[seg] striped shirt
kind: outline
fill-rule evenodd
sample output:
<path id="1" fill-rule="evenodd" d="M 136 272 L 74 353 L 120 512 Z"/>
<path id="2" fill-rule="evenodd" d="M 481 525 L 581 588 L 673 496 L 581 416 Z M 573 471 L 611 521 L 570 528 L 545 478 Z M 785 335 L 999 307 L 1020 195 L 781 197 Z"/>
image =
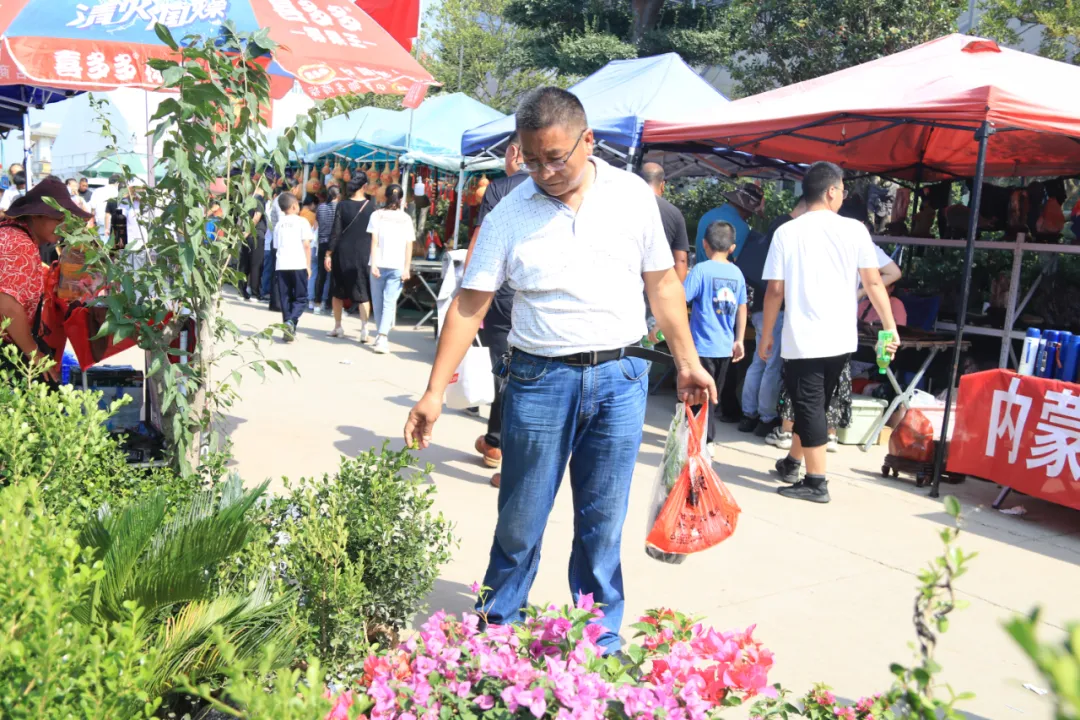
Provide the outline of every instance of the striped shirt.
<path id="1" fill-rule="evenodd" d="M 338 202 L 336 200 L 331 203 L 324 203 L 319 205 L 317 209 L 318 241 L 319 245 L 329 244 Z"/>

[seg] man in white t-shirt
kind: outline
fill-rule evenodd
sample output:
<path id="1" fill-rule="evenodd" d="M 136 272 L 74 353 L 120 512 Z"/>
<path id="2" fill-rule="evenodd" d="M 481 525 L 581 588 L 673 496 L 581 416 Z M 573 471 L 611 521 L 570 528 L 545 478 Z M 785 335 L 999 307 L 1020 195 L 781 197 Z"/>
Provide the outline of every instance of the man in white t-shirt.
<path id="1" fill-rule="evenodd" d="M 827 409 L 849 355 L 857 349 L 857 289 L 860 279 L 869 299 L 882 319 L 883 329 L 896 331 L 888 296 L 879 271 L 879 259 L 865 224 L 837 215 L 844 198 L 843 170 L 831 163 L 814 163 L 802 181 L 808 211 L 777 229 L 765 263 L 763 279 L 768 281 L 764 310 L 763 336 L 759 340 L 759 355 L 765 360 L 773 353 L 773 331 L 782 303 L 785 307 L 781 346 L 785 367 L 785 380 L 794 410 L 794 435 L 788 456 L 776 463 L 781 479 L 794 484 L 779 489 L 780 495 L 820 503 L 830 502 L 826 479 Z M 798 480 L 804 457 L 806 464 L 806 479 Z M 888 349 L 892 354 L 900 344 L 898 338 Z"/>
<path id="2" fill-rule="evenodd" d="M 525 170 L 531 176 L 507 195 L 484 220 L 459 293 L 448 310 L 426 392 L 410 414 L 405 430 L 406 440 L 428 447 L 445 391 L 474 338 L 498 288 L 507 280 L 516 292 L 509 338 L 510 352 L 496 370 L 507 382 L 503 398 L 502 465 L 497 524 L 484 583 L 491 590 L 480 603 L 486 620 L 494 625 L 520 622 L 537 569 L 544 530 L 568 463 L 574 510 L 574 539 L 569 572 L 571 595 L 589 594 L 604 607 L 603 632 L 597 643 L 608 653 L 617 651 L 624 604 L 620 546 L 632 477 L 640 445 L 646 404 L 648 364 L 630 349 L 646 334 L 644 293 L 675 357 L 680 399 L 693 404 L 716 400 L 716 385 L 700 363 L 689 331 L 685 295 L 678 278 L 653 193 L 641 178 L 590 156 L 595 142 L 579 99 L 564 90 L 547 86 L 528 93 L 515 113 Z"/>
<path id="3" fill-rule="evenodd" d="M 283 192 L 277 200 L 280 214 L 273 233 L 273 245 L 276 261 L 275 269 L 278 281 L 280 302 L 283 319 L 286 326 L 285 342 L 295 341 L 295 331 L 299 320 L 307 306 L 308 300 L 307 288 L 310 268 L 310 248 L 315 236 L 310 223 L 299 215 L 299 202 L 292 192 Z"/>
<path id="4" fill-rule="evenodd" d="M 20 170 L 12 175 L 12 186 L 5 190 L 0 198 L 0 212 L 6 213 L 14 201 L 26 194 L 26 189 L 27 180 L 25 172 Z"/>
<path id="5" fill-rule="evenodd" d="M 110 201 L 116 200 L 119 194 L 119 186 L 123 179 L 122 175 L 114 174 L 109 179 L 109 183 L 94 190 L 89 203 L 94 216 L 95 224 L 100 238 L 104 243 L 108 238 L 106 219 L 106 207 Z"/>

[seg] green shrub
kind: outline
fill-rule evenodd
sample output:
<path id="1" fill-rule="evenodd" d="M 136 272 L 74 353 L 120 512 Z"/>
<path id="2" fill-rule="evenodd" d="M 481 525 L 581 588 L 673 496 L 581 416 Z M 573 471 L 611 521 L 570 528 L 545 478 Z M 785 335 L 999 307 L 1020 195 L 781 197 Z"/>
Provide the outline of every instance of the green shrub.
<path id="1" fill-rule="evenodd" d="M 242 573 L 249 583 L 270 567 L 285 587 L 296 587 L 300 592 L 298 614 L 306 627 L 304 651 L 315 656 L 340 677 L 352 677 L 360 671 L 359 662 L 371 642 L 392 641 L 420 609 L 453 545 L 450 522 L 431 511 L 436 488 L 428 484 L 427 473 L 411 473 L 415 459 L 407 451 L 393 452 L 384 447 L 381 452 L 369 451 L 354 459 L 343 459 L 336 475 L 287 483 L 287 496 L 273 499 L 268 506 L 263 542 L 243 559 Z"/>
<path id="2" fill-rule="evenodd" d="M 89 626 L 76 618 L 88 592 L 101 573 L 100 567 L 91 565 L 66 520 L 47 514 L 35 483 L 28 482 L 0 490 L 0 627 L 0 717 L 45 720 L 66 718 L 111 720 L 152 715 L 159 702 L 144 691 L 157 656 L 153 649 L 145 650 L 139 628 L 143 613 L 134 607 L 127 622 L 104 626 Z"/>
<path id="3" fill-rule="evenodd" d="M 104 424 L 121 403 L 114 403 L 109 410 L 99 409 L 100 393 L 78 390 L 70 386 L 61 386 L 56 392 L 37 380 L 43 372 L 41 368 L 26 369 L 15 346 L 2 343 L 0 351 L 16 369 L 0 369 L 0 487 L 33 479 L 39 484 L 41 498 L 50 510 L 60 511 L 69 507 L 93 511 L 106 502 L 115 504 L 160 488 L 165 495 L 167 508 L 171 509 L 198 489 L 200 482 L 197 476 L 180 477 L 165 469 L 149 470 L 129 467 L 124 453 Z"/>

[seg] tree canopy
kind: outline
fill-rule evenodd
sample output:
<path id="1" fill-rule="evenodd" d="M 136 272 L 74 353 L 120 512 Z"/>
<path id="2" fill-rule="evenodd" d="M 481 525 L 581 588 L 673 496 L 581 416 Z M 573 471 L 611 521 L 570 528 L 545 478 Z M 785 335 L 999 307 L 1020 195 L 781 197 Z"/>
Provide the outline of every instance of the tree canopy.
<path id="1" fill-rule="evenodd" d="M 1080 38 L 1080 4 L 1071 0 L 983 0 L 981 4 L 984 14 L 978 26 L 979 32 L 1009 45 L 1020 45 L 1024 34 L 1041 31 L 1040 55 L 1056 60 L 1077 62 L 1078 56 L 1075 49 Z"/>

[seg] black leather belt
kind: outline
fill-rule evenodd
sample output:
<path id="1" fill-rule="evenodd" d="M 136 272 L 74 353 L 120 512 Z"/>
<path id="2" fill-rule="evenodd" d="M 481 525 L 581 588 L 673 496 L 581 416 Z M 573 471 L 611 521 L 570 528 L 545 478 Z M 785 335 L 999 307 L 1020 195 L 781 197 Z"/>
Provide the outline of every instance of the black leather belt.
<path id="1" fill-rule="evenodd" d="M 673 359 L 671 355 L 656 350 L 635 346 L 613 350 L 584 352 L 561 356 L 546 358 L 539 356 L 534 356 L 544 360 L 549 360 L 576 367 L 593 367 L 625 357 L 635 357 L 663 364 L 673 364 Z M 514 348 L 512 352 L 520 352 L 524 354 L 531 354 Z"/>

